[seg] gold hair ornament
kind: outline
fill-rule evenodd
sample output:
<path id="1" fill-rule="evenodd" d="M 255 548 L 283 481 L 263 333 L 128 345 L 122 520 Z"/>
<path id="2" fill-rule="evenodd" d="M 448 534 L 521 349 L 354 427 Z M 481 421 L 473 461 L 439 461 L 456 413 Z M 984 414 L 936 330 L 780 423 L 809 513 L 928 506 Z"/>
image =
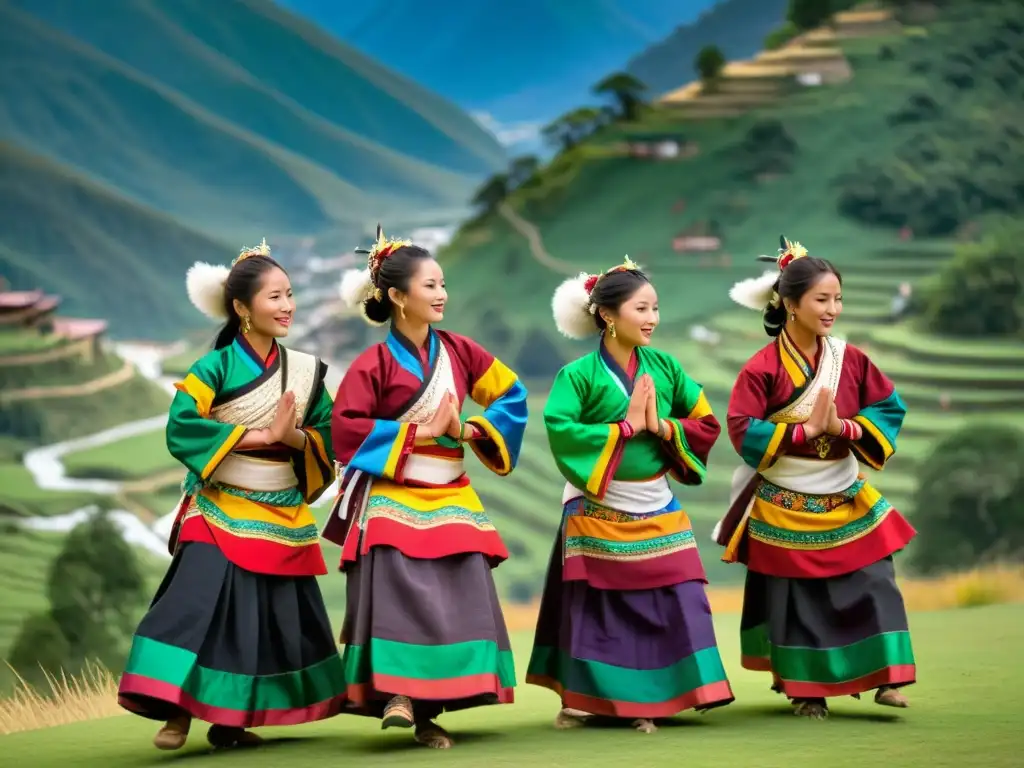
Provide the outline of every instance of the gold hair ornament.
<path id="1" fill-rule="evenodd" d="M 257 247 L 243 247 L 240 251 L 239 255 L 231 262 L 232 267 L 241 261 L 254 256 L 264 256 L 269 257 L 271 254 L 271 250 L 264 237 Z"/>
<path id="2" fill-rule="evenodd" d="M 374 289 L 374 298 L 378 301 L 382 301 L 383 295 L 378 285 L 379 269 L 384 260 L 399 248 L 412 245 L 412 240 L 394 239 L 389 239 L 385 237 L 381 224 L 378 223 L 376 233 L 376 241 L 370 249 L 355 249 L 355 253 L 367 253 L 367 266 Z"/>

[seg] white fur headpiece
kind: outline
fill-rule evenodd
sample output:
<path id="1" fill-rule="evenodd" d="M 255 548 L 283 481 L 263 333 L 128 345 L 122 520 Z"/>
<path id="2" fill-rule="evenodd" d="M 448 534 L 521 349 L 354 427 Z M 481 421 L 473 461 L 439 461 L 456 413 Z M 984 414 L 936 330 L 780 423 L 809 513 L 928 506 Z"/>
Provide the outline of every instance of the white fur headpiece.
<path id="1" fill-rule="evenodd" d="M 231 269 L 239 262 L 253 256 L 270 256 L 271 251 L 264 237 L 259 245 L 254 247 L 243 247 L 238 256 L 231 263 L 231 268 L 197 261 L 186 273 L 186 290 L 191 303 L 203 314 L 213 320 L 224 321 L 228 317 L 225 306 L 225 285 Z"/>
<path id="2" fill-rule="evenodd" d="M 339 285 L 339 294 L 345 305 L 352 309 L 359 308 L 360 314 L 368 324 L 378 326 L 384 324 L 370 319 L 365 312 L 365 302 L 374 297 L 377 292 L 369 268 L 345 270 Z"/>
<path id="3" fill-rule="evenodd" d="M 561 283 L 554 293 L 552 300 L 552 310 L 557 330 L 568 338 L 578 340 L 598 334 L 598 329 L 591 311 L 590 296 L 587 285 L 594 277 L 585 272 L 581 272 L 576 276 L 568 279 Z"/>
<path id="4" fill-rule="evenodd" d="M 773 288 L 780 275 L 778 270 L 765 271 L 761 276 L 740 281 L 733 285 L 729 292 L 730 299 L 746 308 L 756 311 L 762 311 L 777 298 Z"/>
<path id="5" fill-rule="evenodd" d="M 226 320 L 227 316 L 225 308 L 225 284 L 230 271 L 228 267 L 212 265 L 204 262 L 196 262 L 188 270 L 186 276 L 186 287 L 188 296 L 192 304 L 203 314 L 211 319 L 221 321 Z"/>

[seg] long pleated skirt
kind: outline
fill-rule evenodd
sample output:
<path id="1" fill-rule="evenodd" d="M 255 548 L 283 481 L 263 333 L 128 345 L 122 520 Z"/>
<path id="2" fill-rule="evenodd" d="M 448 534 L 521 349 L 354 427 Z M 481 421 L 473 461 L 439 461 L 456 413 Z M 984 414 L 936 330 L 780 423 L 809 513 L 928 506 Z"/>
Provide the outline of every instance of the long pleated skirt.
<path id="1" fill-rule="evenodd" d="M 562 550 L 560 541 L 555 547 L 548 570 L 526 682 L 551 689 L 560 695 L 562 706 L 604 716 L 647 719 L 668 717 L 688 709 L 704 710 L 730 703 L 734 698 L 719 654 L 704 582 L 688 581 L 667 587 L 626 591 L 597 589 L 582 581 L 562 581 Z"/>
<path id="2" fill-rule="evenodd" d="M 411 559 L 393 547 L 375 546 L 347 569 L 347 605 L 341 640 L 345 646 L 344 663 L 351 713 L 381 718 L 386 701 L 398 694 L 412 698 L 416 718 L 433 719 L 443 712 L 514 701 L 515 671 L 511 646 L 490 567 L 484 556 L 475 552 L 436 559 Z"/>
<path id="3" fill-rule="evenodd" d="M 741 622 L 741 651 L 743 668 L 772 672 L 774 689 L 794 699 L 821 698 L 858 694 L 883 686 L 902 687 L 916 682 L 916 668 L 904 603 L 896 582 L 893 560 L 888 557 L 860 570 L 833 578 L 803 579 L 773 577 L 748 571 Z"/>
<path id="4" fill-rule="evenodd" d="M 162 721 L 185 713 L 210 723 L 238 727 L 297 724 L 326 718 L 339 713 L 345 698 L 343 667 L 316 578 L 261 575 L 234 566 L 215 545 L 189 541 L 180 546 L 148 611 L 137 629 L 117 696 L 121 706 L 141 716 Z"/>

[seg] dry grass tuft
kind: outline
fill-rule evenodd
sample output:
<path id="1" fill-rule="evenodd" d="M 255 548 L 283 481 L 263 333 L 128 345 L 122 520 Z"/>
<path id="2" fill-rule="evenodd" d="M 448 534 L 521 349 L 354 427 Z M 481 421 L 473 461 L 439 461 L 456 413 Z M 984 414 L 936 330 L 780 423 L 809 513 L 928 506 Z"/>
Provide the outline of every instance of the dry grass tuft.
<path id="1" fill-rule="evenodd" d="M 117 681 L 111 673 L 99 664 L 89 663 L 80 675 L 68 676 L 62 671 L 58 677 L 47 672 L 46 676 L 49 692 L 41 692 L 26 681 L 12 668 L 18 682 L 13 694 L 0 700 L 0 734 L 7 734 L 108 717 L 126 712 L 117 703 Z"/>

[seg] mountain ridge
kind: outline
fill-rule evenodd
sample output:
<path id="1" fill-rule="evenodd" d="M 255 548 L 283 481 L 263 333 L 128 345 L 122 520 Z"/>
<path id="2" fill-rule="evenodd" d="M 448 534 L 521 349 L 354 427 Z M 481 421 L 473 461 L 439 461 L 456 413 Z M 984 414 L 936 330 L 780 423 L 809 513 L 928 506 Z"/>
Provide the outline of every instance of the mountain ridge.
<path id="1" fill-rule="evenodd" d="M 116 0 L 102 16 L 68 0 L 7 0 L 0 7 L 0 86 L 5 94 L 0 127 L 5 156 L 22 158 L 5 170 L 7 211 L 0 213 L 0 270 L 20 288 L 55 288 L 64 272 L 102 257 L 78 244 L 90 242 L 115 251 L 114 262 L 129 257 L 115 241 L 121 231 L 136 233 L 144 222 L 167 221 L 200 238 L 192 246 L 217 261 L 228 261 L 242 242 L 323 236 L 330 243 L 357 243 L 375 222 L 460 215 L 480 180 L 505 164 L 506 152 L 496 139 L 459 108 L 266 0 L 223 0 L 215 15 L 199 0 L 157 4 L 135 0 Z M 172 271 L 127 268 L 139 278 L 138 290 L 165 295 L 168 278 L 179 283 L 178 263 Z M 139 307 L 106 306 L 113 330 L 152 326 Z M 95 311 L 105 305 L 86 294 L 101 287 L 71 281 L 66 294 L 73 311 Z M 166 299 L 180 308 L 170 314 L 186 322 L 191 312 L 182 287 Z M 104 210 L 106 236 L 80 215 L 93 207 Z M 37 189 L 52 189 L 59 178 L 59 201 L 41 205 Z M 28 227 L 12 218 L 16 208 L 44 217 Z M 47 264 L 49 270 L 30 269 L 32 263 Z M 104 274 L 100 265 L 85 275 Z"/>

